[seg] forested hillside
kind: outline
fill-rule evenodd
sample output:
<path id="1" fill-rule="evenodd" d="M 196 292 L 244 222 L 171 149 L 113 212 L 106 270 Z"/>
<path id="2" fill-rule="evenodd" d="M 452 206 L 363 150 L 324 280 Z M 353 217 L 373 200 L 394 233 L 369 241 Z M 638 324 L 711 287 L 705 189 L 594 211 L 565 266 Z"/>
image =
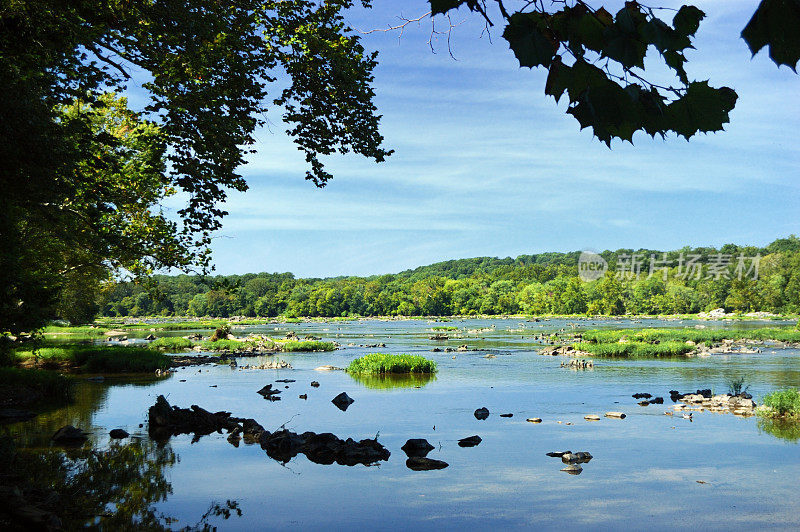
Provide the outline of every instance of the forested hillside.
<path id="1" fill-rule="evenodd" d="M 102 313 L 111 316 L 175 315 L 228 317 L 233 316 L 333 316 L 499 314 L 672 314 L 695 313 L 721 307 L 729 311 L 791 313 L 800 313 L 800 238 L 793 235 L 762 248 L 726 245 L 721 248 L 686 248 L 670 251 L 620 249 L 599 254 L 608 262 L 608 271 L 597 280 L 583 281 L 577 272 L 580 252 L 522 255 L 515 259 L 483 257 L 446 261 L 390 275 L 299 280 L 290 273 L 266 273 L 207 277 L 183 275 L 154 277 L 155 288 L 124 282 L 111 287 L 100 304 Z"/>

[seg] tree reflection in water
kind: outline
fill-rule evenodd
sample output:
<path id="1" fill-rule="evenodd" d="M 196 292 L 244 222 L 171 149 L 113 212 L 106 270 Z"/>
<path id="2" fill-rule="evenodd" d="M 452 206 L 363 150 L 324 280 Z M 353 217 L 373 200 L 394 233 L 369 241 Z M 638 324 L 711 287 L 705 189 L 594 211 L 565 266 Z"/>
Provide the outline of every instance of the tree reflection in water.
<path id="1" fill-rule="evenodd" d="M 800 442 L 800 422 L 793 419 L 767 418 L 759 418 L 758 423 L 758 427 L 761 432 L 765 432 L 780 439 L 795 443 Z"/>

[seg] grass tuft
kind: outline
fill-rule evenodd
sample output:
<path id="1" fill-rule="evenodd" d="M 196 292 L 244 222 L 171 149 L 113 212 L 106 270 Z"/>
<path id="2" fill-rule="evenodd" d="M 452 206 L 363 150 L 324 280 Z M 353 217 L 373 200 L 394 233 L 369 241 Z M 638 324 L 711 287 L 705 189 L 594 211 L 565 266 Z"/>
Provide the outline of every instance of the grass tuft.
<path id="1" fill-rule="evenodd" d="M 647 358 L 670 357 L 676 357 L 683 356 L 694 350 L 694 347 L 688 345 L 683 342 L 677 341 L 667 341 L 656 344 L 632 341 L 624 343 L 592 343 L 584 342 L 574 344 L 574 348 L 578 350 L 587 352 L 596 357 Z"/>
<path id="2" fill-rule="evenodd" d="M 283 344 L 282 345 L 282 351 L 287 352 L 299 352 L 322 351 L 332 351 L 336 349 L 335 343 L 331 342 L 312 340 L 306 341 L 289 341 Z"/>
<path id="3" fill-rule="evenodd" d="M 759 414 L 765 417 L 780 418 L 791 418 L 800 419 L 800 391 L 795 388 L 788 388 L 777 390 L 763 397 L 763 409 L 759 409 Z"/>
<path id="4" fill-rule="evenodd" d="M 151 372 L 157 369 L 167 369 L 170 365 L 169 357 L 154 350 L 145 347 L 125 346 L 91 346 L 68 345 L 56 347 L 45 347 L 37 350 L 17 351 L 16 356 L 19 361 L 33 360 L 44 368 L 55 367 L 65 364 L 93 372 Z"/>
<path id="5" fill-rule="evenodd" d="M 178 337 L 160 337 L 150 343 L 148 347 L 167 350 L 177 350 L 190 349 L 194 345 L 192 341 L 186 338 Z"/>
<path id="6" fill-rule="evenodd" d="M 346 370 L 353 374 L 387 374 L 434 373 L 438 370 L 435 362 L 418 355 L 373 353 L 363 356 L 352 361 Z"/>

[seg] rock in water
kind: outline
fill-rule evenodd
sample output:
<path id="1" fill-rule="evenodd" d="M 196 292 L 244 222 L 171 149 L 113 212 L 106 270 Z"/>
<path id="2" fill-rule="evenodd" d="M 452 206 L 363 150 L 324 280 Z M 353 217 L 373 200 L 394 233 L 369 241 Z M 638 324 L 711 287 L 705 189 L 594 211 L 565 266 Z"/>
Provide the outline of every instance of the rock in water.
<path id="1" fill-rule="evenodd" d="M 61 428 L 52 436 L 52 440 L 57 444 L 71 446 L 77 446 L 83 444 L 88 439 L 83 431 L 70 425 L 68 425 Z"/>
<path id="2" fill-rule="evenodd" d="M 346 411 L 350 405 L 355 401 L 344 392 L 342 392 L 334 398 L 331 402 L 341 410 Z"/>
<path id="3" fill-rule="evenodd" d="M 489 414 L 489 410 L 485 407 L 481 407 L 481 408 L 476 409 L 474 413 L 474 417 L 479 420 L 484 420 L 488 418 Z"/>
<path id="4" fill-rule="evenodd" d="M 550 452 L 546 453 L 546 456 L 553 457 L 562 457 L 562 456 L 567 454 L 571 454 L 571 451 L 565 451 L 561 452 Z"/>
<path id="5" fill-rule="evenodd" d="M 500 417 L 506 418 L 510 418 L 513 417 L 513 413 L 503 413 L 505 414 L 500 414 Z"/>
<path id="6" fill-rule="evenodd" d="M 318 387 L 320 386 L 319 382 L 315 381 L 312 381 L 310 385 L 313 387 Z"/>
<path id="7" fill-rule="evenodd" d="M 584 415 L 584 419 L 588 421 L 598 421 L 600 420 L 600 416 L 594 414 Z"/>
<path id="8" fill-rule="evenodd" d="M 400 448 L 405 452 L 408 457 L 425 457 L 434 447 L 425 439 L 410 439 Z"/>
<path id="9" fill-rule="evenodd" d="M 112 429 L 109 434 L 111 438 L 116 439 L 123 439 L 129 437 L 129 433 L 126 431 L 122 429 Z"/>
<path id="10" fill-rule="evenodd" d="M 526 420 L 527 422 L 536 423 L 541 423 L 542 421 L 542 419 L 541 418 L 537 418 L 533 417 L 535 418 L 527 418 Z"/>
<path id="11" fill-rule="evenodd" d="M 626 414 L 625 414 L 621 412 L 611 411 L 613 412 L 609 412 L 605 413 L 605 417 L 615 418 L 622 419 L 626 418 Z"/>
<path id="12" fill-rule="evenodd" d="M 457 442 L 460 447 L 472 447 L 476 446 L 481 443 L 482 439 L 477 435 L 461 439 Z"/>
<path id="13" fill-rule="evenodd" d="M 443 461 L 422 457 L 409 457 L 406 462 L 406 466 L 410 469 L 416 471 L 423 471 L 443 469 L 449 466 L 449 464 Z"/>

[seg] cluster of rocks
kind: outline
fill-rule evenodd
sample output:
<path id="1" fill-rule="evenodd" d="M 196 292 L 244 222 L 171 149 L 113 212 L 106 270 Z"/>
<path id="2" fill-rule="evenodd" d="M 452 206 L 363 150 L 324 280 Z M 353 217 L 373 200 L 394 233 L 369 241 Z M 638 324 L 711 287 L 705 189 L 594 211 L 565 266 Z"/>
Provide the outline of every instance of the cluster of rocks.
<path id="1" fill-rule="evenodd" d="M 732 395 L 728 394 L 719 394 L 715 395 L 694 393 L 696 394 L 686 394 L 680 397 L 679 401 L 685 405 L 676 405 L 676 409 L 685 410 L 694 407 L 700 410 L 708 410 L 712 412 L 730 412 L 736 415 L 745 416 L 749 416 L 754 415 L 757 406 L 755 402 L 749 394 Z"/>
<path id="2" fill-rule="evenodd" d="M 636 393 L 631 396 L 635 399 L 646 399 L 637 403 L 641 406 L 647 406 L 651 404 L 663 404 L 664 402 L 663 397 L 654 397 L 648 393 Z M 672 402 L 675 402 L 674 398 Z"/>
<path id="3" fill-rule="evenodd" d="M 157 440 L 163 440 L 177 434 L 194 434 L 194 442 L 204 435 L 225 430 L 229 433 L 228 440 L 237 447 L 240 440 L 253 444 L 259 444 L 271 458 L 285 463 L 299 454 L 303 454 L 313 462 L 326 465 L 336 463 L 350 466 L 358 464 L 370 465 L 388 459 L 391 453 L 375 439 L 365 439 L 357 441 L 350 438 L 343 440 L 331 433 L 321 433 L 307 432 L 298 434 L 283 428 L 271 433 L 251 418 L 246 419 L 234 417 L 228 412 L 211 413 L 194 404 L 189 409 L 171 406 L 163 396 L 159 396 L 148 412 L 150 436 Z"/>
<path id="4" fill-rule="evenodd" d="M 551 346 L 545 347 L 539 350 L 538 354 L 546 356 L 569 356 L 574 357 L 591 356 L 590 353 L 578 350 L 571 345 L 563 345 L 559 346 Z"/>
<path id="5" fill-rule="evenodd" d="M 567 368 L 579 370 L 592 369 L 594 368 L 594 364 L 592 360 L 582 359 L 572 359 L 567 362 L 566 361 L 561 363 L 561 368 Z"/>
<path id="6" fill-rule="evenodd" d="M 466 352 L 471 350 L 467 344 L 463 344 L 456 348 L 449 347 L 441 348 L 436 347 L 431 349 L 432 352 L 444 352 L 448 353 L 453 352 Z"/>
<path id="7" fill-rule="evenodd" d="M 556 452 L 549 452 L 545 454 L 548 456 L 561 458 L 562 463 L 566 465 L 560 470 L 572 475 L 578 475 L 582 473 L 583 469 L 580 464 L 585 464 L 591 461 L 593 457 L 589 452 L 579 452 L 573 453 L 570 451 L 560 451 Z"/>

